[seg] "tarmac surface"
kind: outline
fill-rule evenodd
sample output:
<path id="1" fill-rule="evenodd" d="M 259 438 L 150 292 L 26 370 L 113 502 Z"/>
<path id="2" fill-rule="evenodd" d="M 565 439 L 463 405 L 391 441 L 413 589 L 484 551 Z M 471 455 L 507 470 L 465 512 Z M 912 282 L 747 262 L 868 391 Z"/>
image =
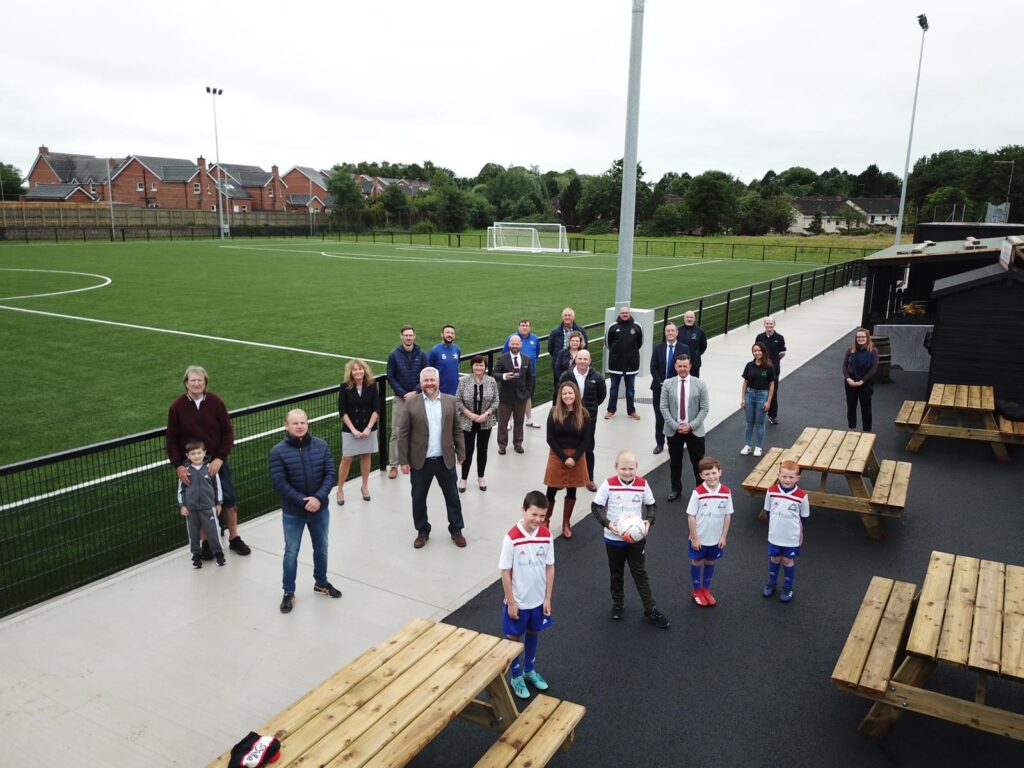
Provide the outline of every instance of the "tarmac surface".
<path id="1" fill-rule="evenodd" d="M 657 604 L 673 623 L 667 631 L 647 625 L 627 571 L 625 619 L 611 622 L 607 564 L 598 523 L 578 522 L 572 540 L 557 539 L 553 626 L 541 634 L 537 667 L 551 685 L 549 694 L 587 705 L 573 748 L 551 761 L 557 766 L 904 766 L 1024 765 L 1024 743 L 914 713 L 905 713 L 882 740 L 863 737 L 856 731 L 871 702 L 836 689 L 829 679 L 871 577 L 881 575 L 921 585 L 930 552 L 936 550 L 1019 564 L 1024 563 L 1019 483 L 1024 452 L 1011 447 L 1012 463 L 997 464 L 987 443 L 930 439 L 916 456 L 903 450 L 908 436 L 892 429 L 901 401 L 925 397 L 926 374 L 894 370 L 892 384 L 877 384 L 873 400 L 878 457 L 914 462 L 905 517 L 885 521 L 888 536 L 882 541 L 869 540 L 857 514 L 813 507 L 795 577 L 793 601 L 787 605 L 759 594 L 767 575 L 766 526 L 756 519 L 759 501 L 745 495 L 739 484 L 757 460 L 739 456 L 744 426 L 742 414 L 735 414 L 707 435 L 707 452 L 723 462 L 723 482 L 733 489 L 735 512 L 726 553 L 718 563 L 712 588 L 718 607 L 700 608 L 690 602 L 684 503 L 694 485 L 684 460 L 684 498 L 674 503 L 663 502 L 670 489 L 667 463 L 647 475 L 660 506 L 647 551 L 648 570 Z M 805 426 L 845 428 L 845 404 L 840 367 L 846 339 L 838 342 L 783 380 L 779 426 L 767 425 L 766 446 L 789 446 Z M 421 768 L 451 765 L 451 753 L 483 754 L 493 737 L 472 726 L 460 722 L 447 729 L 412 765 Z M 447 618 L 450 623 L 483 631 L 500 633 L 501 587 L 494 584 Z M 973 674 L 939 667 L 928 686 L 973 699 Z M 988 703 L 1024 713 L 1024 685 L 996 679 L 990 685 Z"/>

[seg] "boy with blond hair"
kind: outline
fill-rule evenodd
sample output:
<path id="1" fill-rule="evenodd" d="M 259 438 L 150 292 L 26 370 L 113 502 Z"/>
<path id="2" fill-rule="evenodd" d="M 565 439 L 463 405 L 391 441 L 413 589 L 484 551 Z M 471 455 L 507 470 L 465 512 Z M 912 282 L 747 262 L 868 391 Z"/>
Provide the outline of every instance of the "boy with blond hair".
<path id="1" fill-rule="evenodd" d="M 776 591 L 780 566 L 784 572 L 783 584 L 779 597 L 780 602 L 788 603 L 793 597 L 793 583 L 795 572 L 795 558 L 799 555 L 802 544 L 804 522 L 809 516 L 810 509 L 807 493 L 798 487 L 800 468 L 796 461 L 786 460 L 781 463 L 777 482 L 768 489 L 765 498 L 764 509 L 768 517 L 768 552 L 770 560 L 768 581 L 761 590 L 765 598 L 771 597 Z"/>

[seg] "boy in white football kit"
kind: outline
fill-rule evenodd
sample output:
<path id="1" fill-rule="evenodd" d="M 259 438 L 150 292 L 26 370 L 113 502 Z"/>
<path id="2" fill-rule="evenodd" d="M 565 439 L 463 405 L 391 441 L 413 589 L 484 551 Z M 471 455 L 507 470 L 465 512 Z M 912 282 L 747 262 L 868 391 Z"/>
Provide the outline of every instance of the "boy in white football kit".
<path id="1" fill-rule="evenodd" d="M 733 505 L 730 488 L 721 483 L 722 468 L 719 461 L 711 457 L 703 457 L 697 465 L 702 481 L 692 493 L 687 509 L 689 531 L 688 554 L 691 562 L 692 598 L 697 605 L 703 607 L 715 606 L 717 602 L 710 591 L 716 561 L 723 555 L 733 512 Z"/>
<path id="2" fill-rule="evenodd" d="M 535 669 L 539 632 L 551 625 L 551 604 L 554 576 L 554 551 L 551 533 L 543 524 L 547 509 L 547 497 L 542 491 L 532 491 L 524 498 L 522 519 L 504 535 L 499 563 L 504 594 L 503 619 L 503 631 L 510 640 L 524 643 L 524 658 L 516 657 L 511 666 L 511 687 L 516 696 L 523 699 L 531 697 L 526 682 L 542 692 L 550 686 Z"/>
<path id="3" fill-rule="evenodd" d="M 592 516 L 602 525 L 610 574 L 610 585 L 613 604 L 611 615 L 612 620 L 621 620 L 624 612 L 624 568 L 627 563 L 643 605 L 645 620 L 660 628 L 669 628 L 669 621 L 656 607 L 651 591 L 645 565 L 645 540 L 657 512 L 654 496 L 644 478 L 636 474 L 637 460 L 631 452 L 624 450 L 617 455 L 615 462 L 616 474 L 604 481 L 598 489 L 591 505 Z M 637 542 L 627 542 L 618 532 L 617 522 L 633 517 L 643 518 L 645 525 L 645 538 Z"/>
<path id="4" fill-rule="evenodd" d="M 806 492 L 796 486 L 800 478 L 800 469 L 797 462 L 789 460 L 781 462 L 777 483 L 769 488 L 766 494 L 764 508 L 768 516 L 769 529 L 768 534 L 769 574 L 768 581 L 762 589 L 762 595 L 767 598 L 776 592 L 780 565 L 784 571 L 783 585 L 779 597 L 781 602 L 789 602 L 793 596 L 793 581 L 795 573 L 795 558 L 799 555 L 802 543 L 804 522 L 809 516 L 809 502 Z"/>

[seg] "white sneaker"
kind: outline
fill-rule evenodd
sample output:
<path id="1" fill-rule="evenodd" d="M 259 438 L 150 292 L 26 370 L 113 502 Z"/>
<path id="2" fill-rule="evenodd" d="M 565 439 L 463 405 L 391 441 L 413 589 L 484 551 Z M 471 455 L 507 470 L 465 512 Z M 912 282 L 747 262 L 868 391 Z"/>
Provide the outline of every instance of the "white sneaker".
<path id="1" fill-rule="evenodd" d="M 762 448 L 760 447 L 755 447 L 753 451 L 753 455 L 756 457 L 761 457 L 762 455 Z"/>
<path id="2" fill-rule="evenodd" d="M 751 447 L 748 445 L 744 445 L 739 454 L 745 456 L 750 454 L 751 452 Z"/>

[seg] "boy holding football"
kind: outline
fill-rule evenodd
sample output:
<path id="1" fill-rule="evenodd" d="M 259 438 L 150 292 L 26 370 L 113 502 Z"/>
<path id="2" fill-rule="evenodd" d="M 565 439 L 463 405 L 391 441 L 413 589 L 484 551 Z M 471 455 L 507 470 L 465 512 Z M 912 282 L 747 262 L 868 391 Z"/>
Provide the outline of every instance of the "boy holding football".
<path id="1" fill-rule="evenodd" d="M 702 481 L 693 491 L 687 509 L 687 517 L 689 530 L 688 553 L 691 562 L 692 598 L 697 605 L 703 607 L 715 606 L 717 602 L 710 590 L 716 562 L 724 553 L 733 510 L 733 504 L 730 489 L 721 482 L 722 470 L 720 462 L 713 457 L 704 457 L 697 465 Z"/>
<path id="2" fill-rule="evenodd" d="M 542 491 L 532 491 L 524 498 L 522 519 L 508 531 L 503 540 L 499 564 L 504 593 L 503 630 L 508 638 L 524 644 L 524 656 L 515 658 L 511 666 L 511 687 L 516 696 L 523 699 L 531 697 L 526 682 L 541 692 L 550 686 L 535 669 L 539 632 L 551 624 L 551 604 L 554 576 L 554 551 L 551 531 L 542 525 L 547 512 L 547 497 Z"/>
<path id="3" fill-rule="evenodd" d="M 799 488 L 800 468 L 798 462 L 787 460 L 781 463 L 777 483 L 769 488 L 766 494 L 764 508 L 768 516 L 768 549 L 770 561 L 768 581 L 762 589 L 762 595 L 767 598 L 776 592 L 780 566 L 784 572 L 783 584 L 779 597 L 781 602 L 787 603 L 793 599 L 793 581 L 795 573 L 795 559 L 799 554 L 802 543 L 804 522 L 809 516 L 809 502 L 806 492 Z"/>
<path id="4" fill-rule="evenodd" d="M 644 478 L 636 474 L 637 460 L 629 450 L 621 450 L 615 458 L 615 475 L 604 481 L 598 489 L 591 506 L 592 513 L 603 529 L 610 574 L 610 585 L 613 604 L 610 618 L 617 621 L 622 619 L 624 610 L 624 569 L 627 562 L 643 605 L 645 620 L 659 628 L 667 629 L 671 624 L 655 605 L 645 567 L 645 539 L 655 518 L 656 506 L 654 497 Z M 628 522 L 638 518 L 643 521 L 643 530 L 629 533 L 625 530 Z"/>

